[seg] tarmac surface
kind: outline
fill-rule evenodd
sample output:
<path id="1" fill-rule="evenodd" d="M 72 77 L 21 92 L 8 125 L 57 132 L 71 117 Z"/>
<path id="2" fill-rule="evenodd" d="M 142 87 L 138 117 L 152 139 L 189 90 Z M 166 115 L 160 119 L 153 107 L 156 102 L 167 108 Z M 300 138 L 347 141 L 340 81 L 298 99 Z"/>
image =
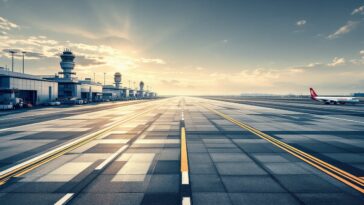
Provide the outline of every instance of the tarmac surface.
<path id="1" fill-rule="evenodd" d="M 100 105 L 96 108 L 80 111 L 81 107 L 58 108 L 36 110 L 47 114 L 32 117 L 27 113 L 8 114 L 0 117 L 0 179 L 5 179 L 0 187 L 0 204 L 187 204 L 199 205 L 204 204 L 255 204 L 364 204 L 364 106 L 334 105 L 324 105 L 292 100 L 271 100 L 215 97 L 213 98 L 176 97 L 131 104 Z M 42 156 L 49 156 L 46 161 L 33 161 Z M 52 154 L 57 149 L 64 150 L 61 154 Z M 1 177 L 9 173 L 10 178 Z M 81 142 L 73 146 L 77 139 Z M 19 124 L 12 124 L 19 120 Z"/>

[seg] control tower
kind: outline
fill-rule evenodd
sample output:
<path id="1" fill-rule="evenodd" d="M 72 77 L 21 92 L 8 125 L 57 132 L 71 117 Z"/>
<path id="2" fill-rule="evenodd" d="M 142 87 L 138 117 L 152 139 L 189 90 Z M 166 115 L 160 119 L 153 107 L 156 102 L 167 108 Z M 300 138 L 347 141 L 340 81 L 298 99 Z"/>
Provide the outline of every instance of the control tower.
<path id="1" fill-rule="evenodd" d="M 59 72 L 59 74 L 63 74 L 64 75 L 64 79 L 71 80 L 72 80 L 72 75 L 75 75 L 76 73 L 71 71 L 74 69 L 75 64 L 74 59 L 75 59 L 75 55 L 68 49 L 65 49 L 63 53 L 60 55 L 61 59 L 60 65 L 63 71 L 64 72 Z"/>
<path id="2" fill-rule="evenodd" d="M 120 88 L 121 83 L 122 79 L 122 75 L 118 72 L 117 71 L 114 75 L 114 79 L 115 85 L 116 88 Z"/>
<path id="3" fill-rule="evenodd" d="M 139 84 L 140 91 L 144 91 L 144 82 L 142 80 Z"/>

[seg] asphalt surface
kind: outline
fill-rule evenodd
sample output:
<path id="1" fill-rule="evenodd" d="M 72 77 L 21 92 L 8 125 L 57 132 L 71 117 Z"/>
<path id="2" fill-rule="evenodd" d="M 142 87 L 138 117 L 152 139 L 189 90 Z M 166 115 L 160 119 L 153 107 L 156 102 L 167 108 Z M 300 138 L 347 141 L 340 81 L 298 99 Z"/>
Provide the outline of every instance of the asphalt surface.
<path id="1" fill-rule="evenodd" d="M 144 101 L 141 100 L 137 101 L 129 101 L 101 103 L 99 104 L 95 103 L 83 105 L 66 105 L 51 107 L 46 107 L 26 108 L 15 110 L 5 110 L 7 111 L 1 110 L 0 113 L 0 130 L 10 127 L 25 125 L 36 122 L 48 121 L 50 120 L 57 119 L 69 116 L 108 109 L 115 108 L 126 105 L 139 103 Z"/>
<path id="2" fill-rule="evenodd" d="M 107 132 L 100 134 L 97 138 L 30 171 L 13 178 L 0 186 L 0 204 L 182 204 L 209 204 L 326 204 L 364 204 L 364 194 L 262 138 L 214 112 L 220 112 L 236 120 L 247 124 L 281 141 L 320 159 L 357 177 L 364 177 L 364 129 L 363 122 L 364 106 L 334 106 L 330 107 L 316 104 L 293 103 L 288 100 L 283 102 L 233 99 L 224 99 L 216 100 L 186 97 L 178 97 L 152 101 L 148 101 L 133 105 L 121 105 L 64 116 L 60 115 L 51 120 L 37 122 L 36 118 L 20 126 L 8 126 L 0 132 L 0 171 L 6 170 L 22 162 L 79 138 L 116 124 Z M 17 113 L 16 119 L 22 119 L 22 113 Z M 188 149 L 180 149 L 185 142 Z M 55 109 L 53 115 L 62 114 Z M 124 119 L 129 119 L 119 124 L 115 123 Z M 186 173 L 180 172 L 186 169 Z"/>

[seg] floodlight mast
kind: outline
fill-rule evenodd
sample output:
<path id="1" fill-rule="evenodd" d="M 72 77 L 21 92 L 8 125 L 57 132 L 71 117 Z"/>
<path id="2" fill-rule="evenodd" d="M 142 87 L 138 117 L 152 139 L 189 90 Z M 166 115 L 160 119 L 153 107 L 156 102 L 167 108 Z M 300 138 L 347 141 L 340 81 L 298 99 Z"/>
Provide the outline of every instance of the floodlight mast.
<path id="1" fill-rule="evenodd" d="M 11 54 L 12 58 L 12 72 L 14 72 L 14 54 L 18 52 L 14 50 L 12 50 L 7 51 Z"/>
<path id="2" fill-rule="evenodd" d="M 22 58 L 22 72 L 24 75 L 25 71 L 25 54 L 28 52 L 22 51 L 22 55 L 23 53 Z"/>

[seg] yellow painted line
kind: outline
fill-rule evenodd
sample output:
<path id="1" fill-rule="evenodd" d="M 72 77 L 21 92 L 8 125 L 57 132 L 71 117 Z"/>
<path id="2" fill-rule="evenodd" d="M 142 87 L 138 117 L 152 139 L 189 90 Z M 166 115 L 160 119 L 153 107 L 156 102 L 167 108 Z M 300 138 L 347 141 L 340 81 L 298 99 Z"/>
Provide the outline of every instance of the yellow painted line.
<path id="1" fill-rule="evenodd" d="M 280 148 L 295 156 L 300 159 L 322 171 L 331 176 L 346 184 L 364 194 L 364 190 L 362 187 L 364 183 L 364 179 L 361 177 L 357 177 L 351 174 L 317 158 L 293 147 L 272 137 L 246 124 L 236 120 L 220 112 L 210 108 L 203 106 L 205 108 L 233 123 L 244 129 L 245 129 L 266 140 Z"/>
<path id="2" fill-rule="evenodd" d="M 50 152 L 49 154 L 45 154 L 45 156 L 38 159 L 34 161 L 28 160 L 31 162 L 25 164 L 10 171 L 0 176 L 0 185 L 2 185 L 6 183 L 10 178 L 14 177 L 18 177 L 40 166 L 61 156 L 68 152 L 73 150 L 92 141 L 102 135 L 123 123 L 134 119 L 155 109 L 158 106 L 150 106 L 150 109 L 147 109 L 140 113 L 136 115 L 127 118 L 123 120 L 117 121 L 111 126 L 95 132 L 94 134 L 90 134 L 90 137 L 85 137 L 85 139 L 75 143 L 74 142 L 79 140 L 81 139 L 78 139 L 69 143 L 69 145 L 66 145 L 61 149 L 54 152 Z M 18 166 L 17 164 L 13 167 Z M 8 168 L 11 169 L 13 168 Z"/>
<path id="3" fill-rule="evenodd" d="M 187 151 L 186 136 L 185 129 L 183 126 L 181 129 L 181 172 L 188 172 L 188 160 Z"/>

